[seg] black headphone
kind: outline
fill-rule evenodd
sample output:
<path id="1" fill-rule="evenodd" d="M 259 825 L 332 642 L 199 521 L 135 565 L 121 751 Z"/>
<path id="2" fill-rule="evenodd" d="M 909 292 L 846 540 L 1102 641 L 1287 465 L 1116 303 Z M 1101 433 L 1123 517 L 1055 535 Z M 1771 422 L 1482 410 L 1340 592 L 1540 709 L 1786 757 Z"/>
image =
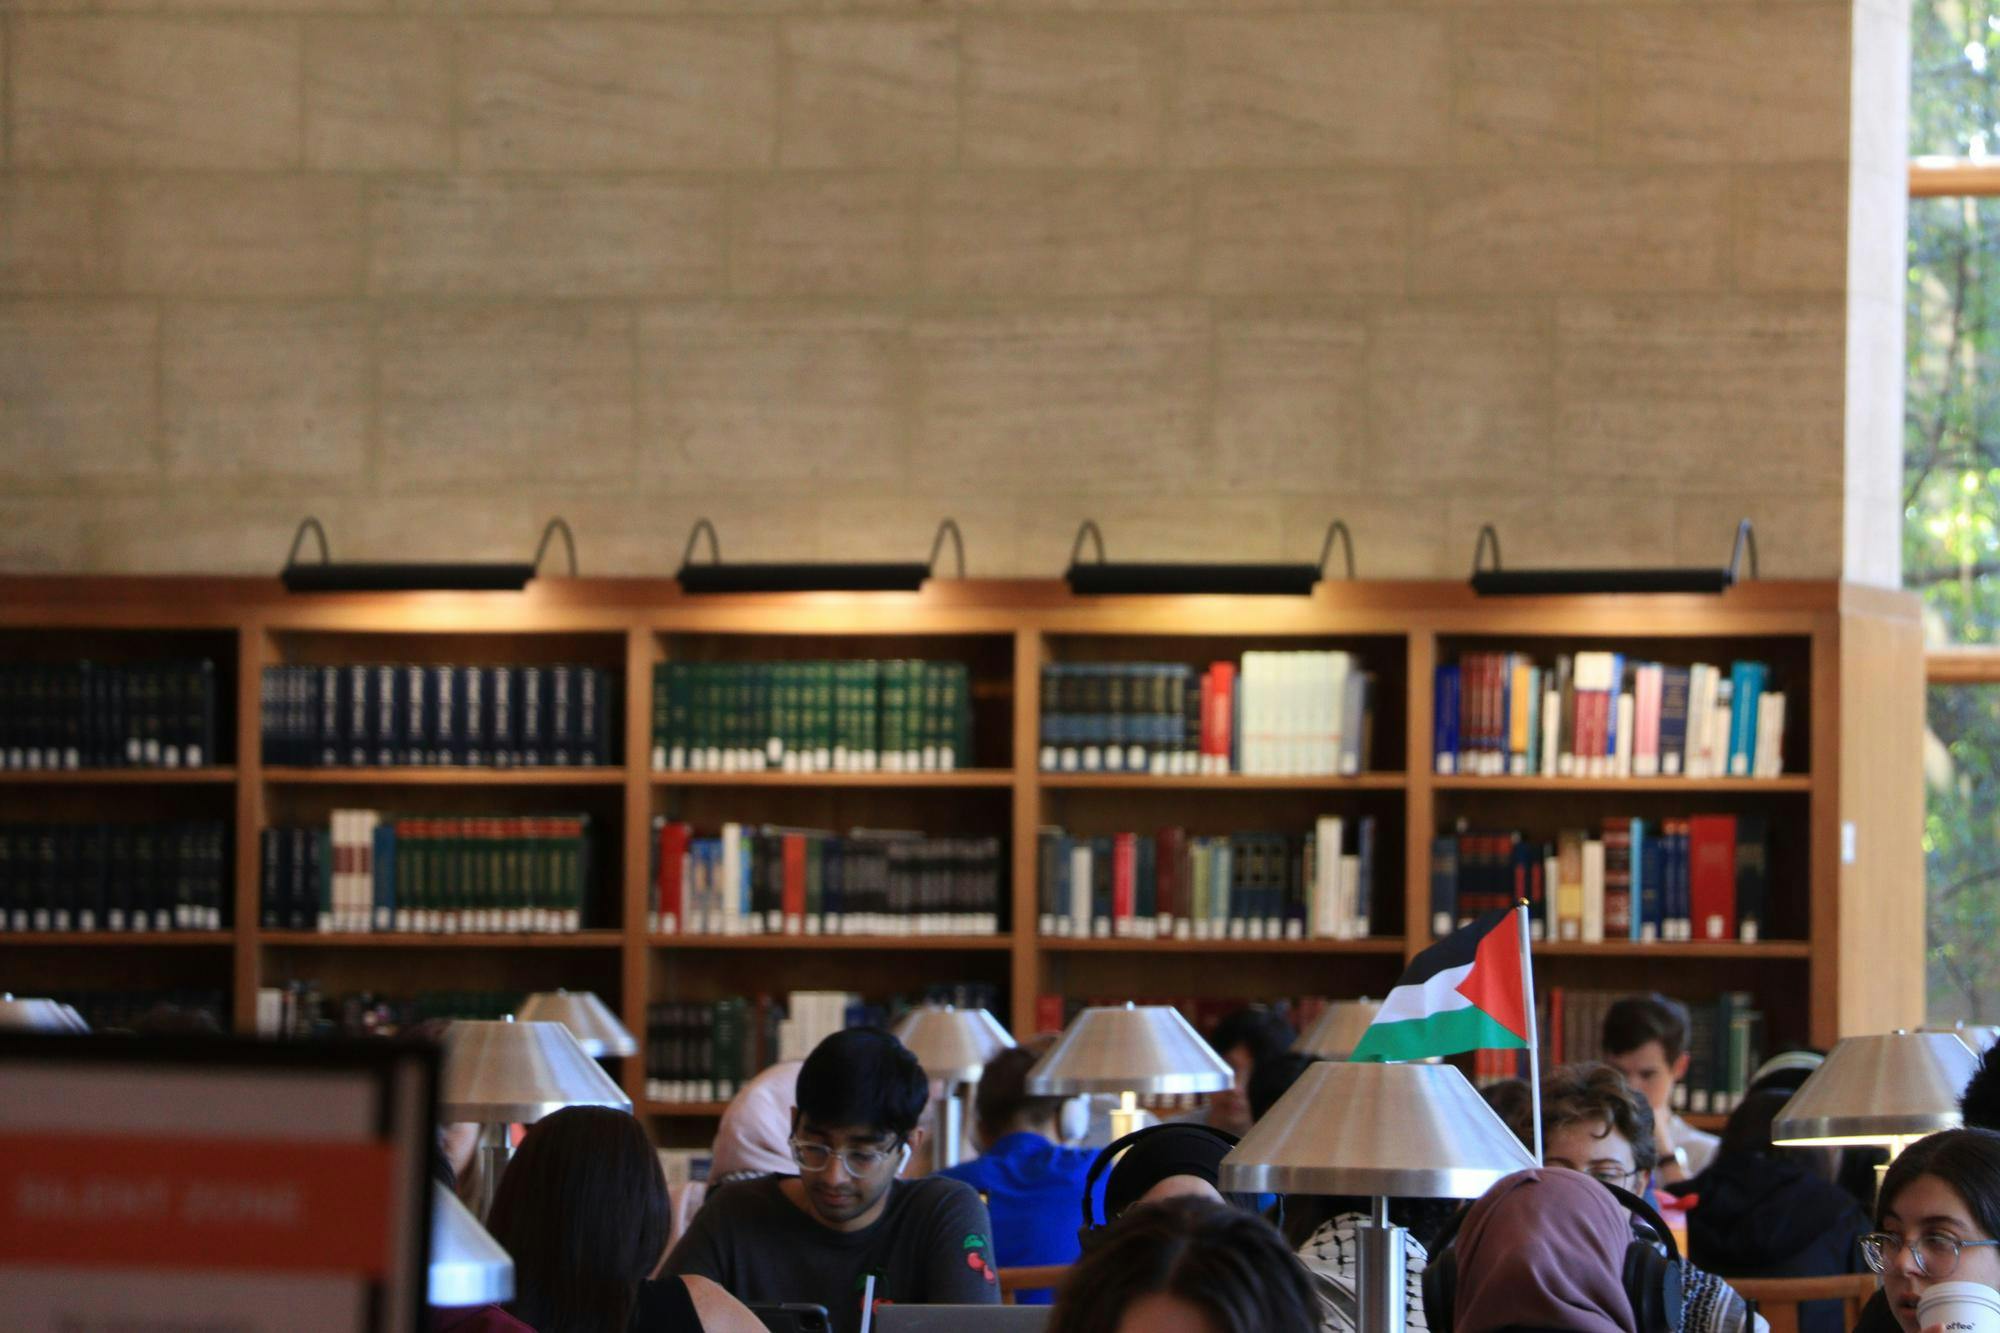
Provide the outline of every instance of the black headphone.
<path id="1" fill-rule="evenodd" d="M 1639 1333 L 1679 1333 L 1683 1310 L 1683 1263 L 1671 1231 L 1659 1213 L 1644 1200 L 1622 1188 L 1607 1184 L 1603 1185 L 1631 1215 L 1632 1235 L 1623 1259 L 1621 1278 Z M 1421 1280 L 1427 1320 L 1431 1333 L 1453 1333 L 1457 1282 L 1455 1240 L 1470 1208 L 1459 1211 L 1439 1234 Z"/>
<path id="2" fill-rule="evenodd" d="M 1237 1136 L 1200 1122 L 1166 1122 L 1141 1128 L 1112 1141 L 1095 1158 L 1086 1175 L 1082 1193 L 1082 1225 L 1078 1234 L 1080 1246 L 1086 1250 L 1090 1249 L 1109 1226 L 1109 1219 L 1099 1220 L 1093 1202 L 1099 1179 L 1123 1152 L 1145 1138 L 1169 1129 L 1193 1129 L 1210 1135 L 1232 1148 L 1239 1142 Z"/>

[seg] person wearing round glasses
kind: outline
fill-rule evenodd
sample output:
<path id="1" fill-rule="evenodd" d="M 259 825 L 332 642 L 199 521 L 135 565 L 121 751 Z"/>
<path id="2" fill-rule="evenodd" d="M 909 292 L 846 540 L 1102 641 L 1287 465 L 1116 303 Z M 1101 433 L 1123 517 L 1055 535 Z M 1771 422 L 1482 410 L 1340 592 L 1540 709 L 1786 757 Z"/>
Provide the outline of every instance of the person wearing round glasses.
<path id="1" fill-rule="evenodd" d="M 1925 1291 L 1940 1282 L 1976 1282 L 2000 1291 L 2000 1135 L 1984 1129 L 1958 1129 L 1932 1135 L 1909 1147 L 1888 1169 L 1879 1192 L 1875 1218 L 1876 1231 L 1860 1238 L 1863 1256 L 1871 1269 L 1880 1274 L 1887 1305 L 1904 1333 L 1922 1333 L 1917 1307 Z"/>
<path id="2" fill-rule="evenodd" d="M 709 1278 L 746 1304 L 801 1302 L 826 1306 L 835 1333 L 853 1333 L 861 1328 L 863 1304 L 996 1304 L 999 1299 L 988 1212 L 970 1185 L 940 1176 L 904 1181 L 899 1176 L 924 1138 L 918 1123 L 928 1097 L 928 1082 L 915 1057 L 893 1035 L 876 1028 L 853 1028 L 834 1034 L 813 1050 L 799 1070 L 788 1149 L 799 1172 L 734 1183 L 708 1199 L 667 1261 L 668 1274 Z"/>

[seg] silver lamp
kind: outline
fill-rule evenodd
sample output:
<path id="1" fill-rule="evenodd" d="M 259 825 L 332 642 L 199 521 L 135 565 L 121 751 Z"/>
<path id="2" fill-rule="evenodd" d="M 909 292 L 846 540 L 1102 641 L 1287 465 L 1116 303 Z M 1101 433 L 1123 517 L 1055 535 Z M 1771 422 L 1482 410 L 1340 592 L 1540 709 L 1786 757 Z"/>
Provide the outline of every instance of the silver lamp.
<path id="1" fill-rule="evenodd" d="M 1295 1041 L 1292 1051 L 1319 1059 L 1347 1060 L 1382 1007 L 1381 1002 L 1363 997 L 1357 1000 L 1332 1002 L 1325 1007 L 1310 1028 Z"/>
<path id="2" fill-rule="evenodd" d="M 958 1164 L 963 1136 L 964 1093 L 979 1082 L 987 1061 L 1016 1044 L 1001 1024 L 985 1009 L 960 1010 L 955 1007 L 926 1005 L 911 1011 L 895 1028 L 894 1035 L 914 1054 L 927 1076 L 945 1084 L 941 1103 L 942 1163 L 946 1167 Z"/>
<path id="3" fill-rule="evenodd" d="M 1772 1141 L 1779 1146 L 1887 1145 L 1891 1161 L 1916 1138 L 1962 1125 L 1958 1101 L 1980 1062 L 1968 1044 L 1952 1033 L 1896 1031 L 1890 1033 L 1842 1039 L 1774 1119 Z"/>
<path id="4" fill-rule="evenodd" d="M 572 992 L 560 989 L 529 995 L 518 1007 L 515 1017 L 521 1022 L 557 1022 L 568 1028 L 586 1053 L 596 1059 L 633 1056 L 638 1050 L 636 1041 L 607 1006 L 592 992 Z"/>
<path id="5" fill-rule="evenodd" d="M 511 1299 L 514 1293 L 514 1265 L 509 1255 L 445 1185 L 434 1181 L 430 1255 L 427 1284 L 427 1304 L 438 1308 L 462 1308 L 494 1304 Z"/>
<path id="6" fill-rule="evenodd" d="M 1402 1333 L 1406 1319 L 1405 1233 L 1389 1221 L 1388 1204 L 1391 1197 L 1476 1198 L 1505 1176 L 1538 1163 L 1457 1069 L 1449 1065 L 1321 1062 L 1309 1068 L 1221 1162 L 1219 1185 L 1226 1192 L 1373 1195 L 1372 1219 L 1359 1226 L 1358 1327 L 1364 1333 Z"/>
<path id="7" fill-rule="evenodd" d="M 1927 1026 L 1917 1030 L 1926 1033 L 1942 1032 L 1960 1038 L 1978 1055 L 1983 1057 L 1996 1043 L 2000 1043 L 2000 1026 L 1959 1023 L 1949 1027 Z"/>
<path id="8" fill-rule="evenodd" d="M 18 998 L 10 993 L 0 993 L 0 1029 L 89 1033 L 89 1027 L 72 1007 L 49 998 Z"/>
<path id="9" fill-rule="evenodd" d="M 1027 1075 L 1027 1092 L 1058 1097 L 1094 1093 L 1118 1093 L 1121 1105 L 1112 1118 L 1113 1131 L 1118 1137 L 1138 1129 L 1150 1118 L 1136 1106 L 1138 1095 L 1176 1095 L 1225 1091 L 1233 1085 L 1233 1071 L 1176 1009 L 1168 1006 L 1136 1006 L 1130 1003 L 1114 1007 L 1085 1008 Z"/>
<path id="10" fill-rule="evenodd" d="M 444 1122 L 473 1122 L 481 1125 L 477 1156 L 479 1216 L 486 1216 L 500 1177 L 513 1151 L 506 1128 L 513 1123 L 531 1123 L 569 1105 L 599 1105 L 630 1111 L 631 1102 L 562 1024 L 553 1022 L 516 1022 L 511 1019 L 496 1021 L 455 1021 L 446 1028 L 438 1116 Z"/>

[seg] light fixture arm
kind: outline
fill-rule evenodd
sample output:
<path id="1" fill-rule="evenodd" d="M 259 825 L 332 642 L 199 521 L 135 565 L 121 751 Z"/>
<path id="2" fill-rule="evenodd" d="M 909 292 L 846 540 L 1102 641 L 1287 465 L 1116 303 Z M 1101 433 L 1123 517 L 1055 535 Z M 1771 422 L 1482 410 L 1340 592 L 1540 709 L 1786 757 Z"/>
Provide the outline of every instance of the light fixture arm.
<path id="1" fill-rule="evenodd" d="M 710 520 L 703 517 L 697 519 L 690 532 L 683 556 L 682 566 L 691 565 L 694 552 L 700 536 L 705 530 L 708 536 L 711 556 L 711 563 L 720 564 L 719 540 L 714 526 Z"/>
<path id="2" fill-rule="evenodd" d="M 308 515 L 300 524 L 288 553 L 286 564 L 288 568 L 296 564 L 299 551 L 309 530 L 317 535 L 321 551 L 321 564 L 331 564 L 330 549 L 325 528 L 316 517 Z"/>
<path id="3" fill-rule="evenodd" d="M 564 518 L 557 516 L 551 518 L 545 527 L 533 559 L 533 567 L 539 574 L 541 563 L 553 537 L 560 533 L 567 551 L 569 569 L 568 576 L 574 578 L 578 576 L 578 564 L 576 546 L 572 531 Z"/>
<path id="4" fill-rule="evenodd" d="M 1489 522 L 1480 528 L 1475 547 L 1473 574 L 1486 572 L 1481 557 L 1490 545 L 1492 560 L 1491 572 L 1499 572 L 1502 567 L 1500 543 L 1495 526 Z"/>
<path id="5" fill-rule="evenodd" d="M 956 578 L 965 579 L 965 556 L 962 535 L 954 518 L 946 517 L 939 525 L 927 564 L 928 568 L 934 573 L 947 536 L 951 539 L 956 557 Z"/>
<path id="6" fill-rule="evenodd" d="M 1749 576 L 1753 581 L 1759 577 L 1757 547 L 1751 519 L 1745 518 L 1739 521 L 1734 540 L 1728 570 L 1731 584 L 1738 581 L 1739 563 L 1747 548 L 1749 559 Z"/>
<path id="7" fill-rule="evenodd" d="M 1085 519 L 1080 527 L 1073 544 L 1070 562 L 1072 566 L 1077 564 L 1086 536 L 1093 539 L 1096 549 L 1098 564 L 1106 563 L 1106 554 L 1101 531 L 1093 519 Z"/>
<path id="8" fill-rule="evenodd" d="M 1317 566 L 1323 577 L 1328 558 L 1331 553 L 1336 535 L 1341 539 L 1345 555 L 1345 577 L 1350 582 L 1356 580 L 1354 549 L 1351 533 L 1343 520 L 1335 519 L 1328 525 Z"/>

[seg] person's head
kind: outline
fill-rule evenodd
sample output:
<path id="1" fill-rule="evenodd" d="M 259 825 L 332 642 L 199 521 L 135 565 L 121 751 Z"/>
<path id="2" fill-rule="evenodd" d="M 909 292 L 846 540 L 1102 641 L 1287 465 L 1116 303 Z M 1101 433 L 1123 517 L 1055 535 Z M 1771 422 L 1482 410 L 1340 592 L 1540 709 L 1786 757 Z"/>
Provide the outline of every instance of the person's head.
<path id="1" fill-rule="evenodd" d="M 983 1148 L 1012 1133 L 1034 1133 L 1053 1140 L 1059 1136 L 1058 1125 L 1064 1098 L 1028 1093 L 1027 1076 L 1046 1048 L 1047 1042 L 1033 1042 L 1001 1051 L 985 1064 L 974 1098 L 975 1132 Z"/>
<path id="2" fill-rule="evenodd" d="M 1479 1088 L 1480 1096 L 1502 1121 L 1518 1131 L 1518 1127 L 1528 1124 L 1532 1111 L 1532 1090 L 1526 1080 L 1521 1078 L 1506 1078 L 1497 1080 Z"/>
<path id="3" fill-rule="evenodd" d="M 1450 1320 L 1455 1333 L 1487 1333 L 1502 1329 L 1561 1329 L 1576 1333 L 1635 1333 L 1637 1321 L 1623 1281 L 1625 1256 L 1633 1235 L 1630 1216 L 1615 1197 L 1585 1176 L 1564 1168 L 1519 1171 L 1499 1181 L 1469 1209 L 1455 1239 L 1456 1293 Z"/>
<path id="4" fill-rule="evenodd" d="M 1614 1069 L 1605 1064 L 1575 1064 L 1558 1067 L 1543 1078 L 1542 1091 L 1543 1165 L 1573 1169 L 1607 1183 L 1636 1192 L 1657 1163 L 1656 1142 L 1651 1109 Z M 1526 1143 L 1533 1143 L 1530 1135 L 1520 1133 L 1524 1123 L 1513 1126 Z"/>
<path id="5" fill-rule="evenodd" d="M 1690 1022 L 1687 1008 L 1678 1001 L 1657 993 L 1619 999 L 1606 1011 L 1601 1042 L 1605 1061 L 1617 1069 L 1659 1116 L 1668 1113 L 1673 1089 L 1688 1071 Z"/>
<path id="6" fill-rule="evenodd" d="M 542 1333 L 624 1333 L 639 1284 L 659 1263 L 669 1238 L 668 1196 L 658 1157 L 641 1124 L 625 1111 L 579 1105 L 558 1111 L 531 1126 L 502 1178 L 485 1226 L 515 1262 L 515 1296 L 508 1309 Z"/>
<path id="7" fill-rule="evenodd" d="M 1247 1087 L 1248 1110 L 1253 1123 L 1262 1120 L 1271 1108 L 1315 1062 L 1314 1057 L 1296 1052 L 1286 1051 L 1259 1061 L 1252 1072 Z"/>
<path id="8" fill-rule="evenodd" d="M 1049 1333 L 1317 1333 L 1321 1309 L 1303 1267 L 1272 1226 L 1256 1215 L 1210 1201 L 1184 1198 L 1132 1209 L 1075 1265 L 1061 1287 L 1047 1326 Z"/>
<path id="9" fill-rule="evenodd" d="M 1209 1122 L 1217 1127 L 1239 1135 L 1247 1131 L 1252 1119 L 1246 1095 L 1250 1078 L 1258 1062 L 1288 1051 L 1297 1035 L 1283 1017 L 1266 1008 L 1251 1006 L 1232 1012 L 1220 1021 L 1209 1038 L 1212 1048 L 1230 1065 L 1235 1077 L 1232 1088 L 1211 1097 Z"/>
<path id="10" fill-rule="evenodd" d="M 1217 1203 L 1228 1201 L 1219 1188 L 1220 1164 L 1236 1141 L 1235 1137 L 1203 1125 L 1169 1123 L 1148 1130 L 1119 1156 L 1104 1185 L 1103 1206 L 1105 1219 L 1114 1220 L 1135 1206 L 1193 1195 Z"/>
<path id="11" fill-rule="evenodd" d="M 893 1036 L 878 1028 L 849 1028 L 826 1038 L 805 1060 L 798 1075 L 791 1144 L 805 1198 L 816 1220 L 835 1230 L 857 1229 L 875 1220 L 892 1183 L 924 1136 L 918 1124 L 928 1097 L 928 1082 L 914 1055 Z"/>
<path id="12" fill-rule="evenodd" d="M 1795 1093 L 1782 1087 L 1765 1086 L 1749 1092 L 1730 1114 L 1720 1139 L 1719 1152 L 1731 1156 L 1753 1156 L 1796 1162 L 1822 1179 L 1832 1181 L 1837 1174 L 1840 1156 L 1839 1149 L 1791 1147 L 1781 1148 L 1773 1144 L 1773 1124 Z"/>
<path id="13" fill-rule="evenodd" d="M 1962 1094 L 1960 1105 L 1962 1119 L 1965 1127 L 2000 1130 L 2000 1054 L 2000 1044 L 1988 1050 L 1982 1058 L 1974 1075 Z"/>
<path id="14" fill-rule="evenodd" d="M 1881 1185 L 1875 1211 L 1876 1232 L 1863 1240 L 1864 1256 L 1881 1275 L 1885 1296 L 1904 1333 L 1918 1333 L 1917 1301 L 1930 1286 L 1943 1281 L 1974 1281 L 2000 1290 L 2000 1224 L 2000 1133 L 1971 1127 L 1934 1134 L 1911 1146 L 1889 1166 Z"/>
<path id="15" fill-rule="evenodd" d="M 796 1089 L 801 1063 L 789 1060 L 767 1068 L 740 1087 L 724 1111 L 711 1147 L 710 1194 L 727 1183 L 776 1175 L 790 1175 L 796 1168 L 790 1145 L 793 1108 L 797 1102 Z"/>

